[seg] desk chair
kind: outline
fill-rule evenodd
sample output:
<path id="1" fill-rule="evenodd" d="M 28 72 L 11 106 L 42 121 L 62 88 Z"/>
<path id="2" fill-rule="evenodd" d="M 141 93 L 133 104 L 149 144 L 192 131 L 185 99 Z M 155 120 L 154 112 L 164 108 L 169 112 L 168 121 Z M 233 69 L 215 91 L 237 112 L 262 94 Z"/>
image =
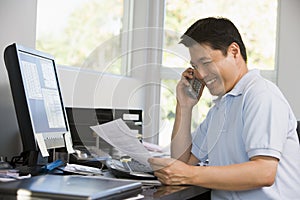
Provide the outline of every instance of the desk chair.
<path id="1" fill-rule="evenodd" d="M 300 121 L 297 121 L 297 128 L 296 128 L 299 140 L 300 142 Z"/>

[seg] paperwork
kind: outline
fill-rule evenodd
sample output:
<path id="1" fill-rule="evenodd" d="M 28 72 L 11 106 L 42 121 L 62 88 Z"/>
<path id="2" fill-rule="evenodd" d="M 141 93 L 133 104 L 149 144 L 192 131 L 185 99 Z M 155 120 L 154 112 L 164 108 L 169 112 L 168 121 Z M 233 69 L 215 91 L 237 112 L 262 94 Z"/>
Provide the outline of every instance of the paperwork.
<path id="1" fill-rule="evenodd" d="M 144 164 L 144 165 L 151 165 L 147 162 L 148 158 L 152 157 L 148 150 L 143 145 L 138 138 L 139 137 L 134 131 L 130 129 L 122 119 L 118 119 L 104 124 L 95 126 L 91 126 L 91 129 L 99 136 L 117 149 L 121 151 L 136 160 Z"/>
<path id="2" fill-rule="evenodd" d="M 11 181 L 24 179 L 32 177 L 31 176 L 31 174 L 29 174 L 25 176 L 20 176 L 18 170 L 12 169 L 4 169 L 0 170 L 0 182 L 7 182 Z"/>

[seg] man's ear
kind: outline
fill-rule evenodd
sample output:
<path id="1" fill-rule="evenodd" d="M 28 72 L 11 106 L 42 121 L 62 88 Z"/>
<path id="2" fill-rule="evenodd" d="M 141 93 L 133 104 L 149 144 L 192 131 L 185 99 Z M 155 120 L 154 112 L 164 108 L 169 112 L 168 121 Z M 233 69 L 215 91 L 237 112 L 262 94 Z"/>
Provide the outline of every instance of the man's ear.
<path id="1" fill-rule="evenodd" d="M 233 44 L 232 42 L 228 48 L 228 54 L 232 54 L 234 57 L 235 58 L 240 54 L 240 50 L 239 45 L 235 42 L 233 42 Z"/>

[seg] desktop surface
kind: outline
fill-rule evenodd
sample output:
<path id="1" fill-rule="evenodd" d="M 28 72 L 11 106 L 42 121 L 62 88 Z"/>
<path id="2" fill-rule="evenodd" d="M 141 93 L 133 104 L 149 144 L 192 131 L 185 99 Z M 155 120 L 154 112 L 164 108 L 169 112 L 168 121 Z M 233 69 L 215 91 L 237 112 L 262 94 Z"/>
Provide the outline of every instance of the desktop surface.
<path id="1" fill-rule="evenodd" d="M 16 199 L 32 198 L 45 199 L 121 199 L 138 195 L 141 191 L 141 183 L 134 181 L 121 180 L 111 179 L 101 179 L 94 177 L 82 176 L 70 175 L 72 176 L 52 175 L 40 175 L 28 179 L 20 180 L 9 182 L 4 182 L 0 183 L 0 197 L 12 199 L 14 199 L 10 197 L 16 197 Z"/>
<path id="2" fill-rule="evenodd" d="M 143 186 L 142 187 L 142 191 L 140 194 L 144 197 L 140 199 L 149 200 L 193 200 L 210 200 L 210 191 L 209 189 L 198 186 L 188 185 L 181 185 L 175 186 L 163 185 L 157 180 L 158 181 L 152 180 L 140 180 L 134 179 L 137 181 L 141 182 Z M 114 174 L 110 173 L 110 171 L 108 171 L 104 170 L 103 173 L 104 177 L 111 178 L 116 178 Z M 125 180 L 123 179 L 117 178 L 119 179 L 117 180 Z"/>
<path id="3" fill-rule="evenodd" d="M 185 200 L 190 199 L 205 200 L 210 199 L 209 191 L 208 189 L 197 186 L 182 186 L 178 185 L 180 186 L 164 186 L 152 187 L 148 186 L 143 188 L 143 192 L 141 194 L 144 196 L 143 199 L 148 200 L 156 200 L 160 199 L 169 200 Z"/>
<path id="4" fill-rule="evenodd" d="M 98 177 L 96 176 L 64 175 L 43 175 L 35 176 L 29 179 L 7 182 L 0 182 L 0 199 L 34 199 L 36 198 L 41 200 L 46 199 L 73 199 L 71 200 L 80 199 L 122 199 L 140 197 L 136 199 L 153 200 L 163 199 L 166 200 L 200 199 L 210 199 L 207 198 L 209 190 L 198 186 L 170 186 L 155 184 L 150 184 L 147 180 L 146 182 L 134 180 L 117 179 L 108 171 L 104 172 L 103 176 Z"/>

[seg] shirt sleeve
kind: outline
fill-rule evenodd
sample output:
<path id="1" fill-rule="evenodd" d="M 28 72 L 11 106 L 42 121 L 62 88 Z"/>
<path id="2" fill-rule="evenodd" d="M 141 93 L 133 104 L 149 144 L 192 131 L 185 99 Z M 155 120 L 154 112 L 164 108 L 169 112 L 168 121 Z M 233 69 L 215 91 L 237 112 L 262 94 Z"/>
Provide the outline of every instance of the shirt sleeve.
<path id="1" fill-rule="evenodd" d="M 245 144 L 246 151 L 249 157 L 249 158 L 260 155 L 267 156 L 271 156 L 280 159 L 283 148 L 284 143 L 287 136 L 288 129 L 289 115 L 289 107 L 286 101 L 280 91 L 274 86 L 265 82 L 264 87 L 257 88 L 253 88 L 251 93 L 250 91 L 245 99 L 243 121 L 244 121 L 243 140 Z"/>

